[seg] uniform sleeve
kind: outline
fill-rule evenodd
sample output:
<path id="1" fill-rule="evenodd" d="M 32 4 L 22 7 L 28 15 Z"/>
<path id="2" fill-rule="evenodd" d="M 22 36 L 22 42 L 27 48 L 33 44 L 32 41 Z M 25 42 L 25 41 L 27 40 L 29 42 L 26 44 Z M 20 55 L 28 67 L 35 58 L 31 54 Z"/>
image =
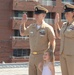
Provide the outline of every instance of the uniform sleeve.
<path id="1" fill-rule="evenodd" d="M 29 30 L 30 26 L 26 27 L 28 28 L 24 28 L 24 35 L 29 35 Z"/>
<path id="2" fill-rule="evenodd" d="M 30 26 L 26 27 L 28 28 L 24 27 L 24 32 L 22 33 L 22 29 L 23 29 L 20 25 L 20 33 L 23 34 L 23 36 L 29 35 L 29 30 Z"/>
<path id="3" fill-rule="evenodd" d="M 70 38 L 74 37 L 74 25 L 69 26 L 66 30 L 65 33 L 66 38 L 67 37 L 71 37 Z"/>
<path id="4" fill-rule="evenodd" d="M 53 29 L 50 25 L 50 27 L 48 27 L 48 37 L 49 41 L 55 39 L 55 34 Z"/>

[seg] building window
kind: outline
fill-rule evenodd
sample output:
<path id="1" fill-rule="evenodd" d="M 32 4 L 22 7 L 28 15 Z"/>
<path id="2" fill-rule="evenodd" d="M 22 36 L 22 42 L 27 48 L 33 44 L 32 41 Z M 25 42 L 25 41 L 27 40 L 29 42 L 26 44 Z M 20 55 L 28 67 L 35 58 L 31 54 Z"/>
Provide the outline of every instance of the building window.
<path id="1" fill-rule="evenodd" d="M 22 17 L 22 15 L 26 12 L 20 11 L 14 11 L 14 17 Z"/>
<path id="2" fill-rule="evenodd" d="M 63 12 L 61 15 L 62 20 L 63 19 L 65 19 L 65 14 Z"/>
<path id="3" fill-rule="evenodd" d="M 69 1 L 73 2 L 73 0 L 61 0 L 64 1 L 68 1 L 71 2 Z"/>
<path id="4" fill-rule="evenodd" d="M 63 3 L 69 3 L 74 4 L 74 0 L 62 0 Z"/>
<path id="5" fill-rule="evenodd" d="M 49 12 L 48 14 L 47 12 L 46 18 L 54 19 L 55 17 L 55 12 Z"/>
<path id="6" fill-rule="evenodd" d="M 65 14 L 63 12 L 61 15 L 61 21 L 65 22 L 66 21 L 65 16 Z"/>
<path id="7" fill-rule="evenodd" d="M 13 56 L 16 57 L 20 57 L 29 56 L 30 52 L 30 49 L 14 49 L 13 52 Z"/>
<path id="8" fill-rule="evenodd" d="M 48 6 L 55 6 L 56 4 L 56 0 L 39 0 L 39 2 L 41 5 Z"/>
<path id="9" fill-rule="evenodd" d="M 33 16 L 33 11 L 27 11 L 27 16 L 30 18 L 34 17 Z"/>
<path id="10" fill-rule="evenodd" d="M 54 23 L 55 16 L 55 12 L 51 12 L 47 13 L 45 20 L 46 23 L 53 25 Z"/>
<path id="11" fill-rule="evenodd" d="M 33 11 L 26 11 L 28 12 L 20 11 L 14 11 L 14 17 L 22 17 L 23 14 L 26 13 L 28 17 L 33 17 Z"/>
<path id="12" fill-rule="evenodd" d="M 20 31 L 18 30 L 14 30 L 14 36 L 20 36 Z"/>

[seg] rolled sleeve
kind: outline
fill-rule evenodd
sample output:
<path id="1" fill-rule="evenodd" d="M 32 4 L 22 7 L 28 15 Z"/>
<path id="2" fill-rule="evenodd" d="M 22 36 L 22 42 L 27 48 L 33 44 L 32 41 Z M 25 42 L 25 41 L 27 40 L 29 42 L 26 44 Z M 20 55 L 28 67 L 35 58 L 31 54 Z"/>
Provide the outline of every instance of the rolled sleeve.
<path id="1" fill-rule="evenodd" d="M 20 34 L 23 34 L 23 36 L 25 36 L 29 35 L 29 31 L 30 25 L 26 28 L 25 26 L 24 28 L 24 32 L 22 33 L 22 27 L 20 25 Z"/>

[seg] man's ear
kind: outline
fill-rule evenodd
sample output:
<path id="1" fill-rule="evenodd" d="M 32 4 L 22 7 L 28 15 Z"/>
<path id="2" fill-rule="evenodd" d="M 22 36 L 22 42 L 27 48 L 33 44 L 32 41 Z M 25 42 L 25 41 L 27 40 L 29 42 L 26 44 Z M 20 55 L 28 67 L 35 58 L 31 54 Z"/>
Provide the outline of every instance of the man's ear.
<path id="1" fill-rule="evenodd" d="M 44 19 L 46 16 L 46 14 L 43 14 Z"/>

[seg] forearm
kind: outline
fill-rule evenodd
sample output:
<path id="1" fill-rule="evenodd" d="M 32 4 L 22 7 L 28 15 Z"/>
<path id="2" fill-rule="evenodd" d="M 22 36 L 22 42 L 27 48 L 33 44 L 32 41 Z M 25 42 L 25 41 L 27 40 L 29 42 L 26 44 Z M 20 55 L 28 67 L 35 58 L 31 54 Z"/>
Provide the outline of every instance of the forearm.
<path id="1" fill-rule="evenodd" d="M 52 75 L 55 75 L 55 71 L 52 71 Z"/>
<path id="2" fill-rule="evenodd" d="M 42 72 L 42 70 L 43 69 L 39 68 L 40 72 Z"/>
<path id="3" fill-rule="evenodd" d="M 50 42 L 50 51 L 51 49 L 54 53 L 55 50 L 55 47 L 56 43 L 55 42 L 55 38 L 54 40 Z"/>
<path id="4" fill-rule="evenodd" d="M 20 27 L 20 35 L 23 36 L 24 36 L 24 33 L 26 30 L 25 24 L 21 24 Z"/>
<path id="5" fill-rule="evenodd" d="M 25 14 L 23 14 L 20 26 L 20 30 L 19 28 L 20 32 L 20 35 L 23 36 L 30 34 L 29 33 L 29 27 L 27 28 L 26 29 L 25 25 L 27 21 L 27 15 Z"/>
<path id="6" fill-rule="evenodd" d="M 38 68 L 40 71 L 41 73 L 42 71 L 42 63 L 39 63 Z"/>
<path id="7" fill-rule="evenodd" d="M 56 37 L 60 39 L 60 31 L 61 29 L 58 23 L 55 28 L 55 31 Z"/>

